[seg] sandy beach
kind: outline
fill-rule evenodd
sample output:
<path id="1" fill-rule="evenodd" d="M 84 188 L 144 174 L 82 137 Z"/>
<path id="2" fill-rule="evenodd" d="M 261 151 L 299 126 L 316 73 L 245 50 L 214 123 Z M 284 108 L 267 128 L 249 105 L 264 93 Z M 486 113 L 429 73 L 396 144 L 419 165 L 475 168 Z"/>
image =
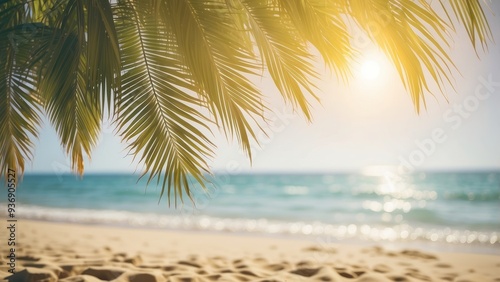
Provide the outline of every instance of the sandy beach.
<path id="1" fill-rule="evenodd" d="M 374 246 L 343 245 L 291 239 L 212 233 L 153 230 L 112 227 L 21 220 L 16 223 L 15 274 L 11 276 L 8 255 L 7 232 L 2 232 L 0 277 L 8 281 L 129 281 L 138 282 L 161 281 L 354 281 L 362 282 L 379 281 L 476 281 L 480 282 L 500 281 L 500 256 L 477 254 L 443 253 L 406 249 L 386 249 Z"/>

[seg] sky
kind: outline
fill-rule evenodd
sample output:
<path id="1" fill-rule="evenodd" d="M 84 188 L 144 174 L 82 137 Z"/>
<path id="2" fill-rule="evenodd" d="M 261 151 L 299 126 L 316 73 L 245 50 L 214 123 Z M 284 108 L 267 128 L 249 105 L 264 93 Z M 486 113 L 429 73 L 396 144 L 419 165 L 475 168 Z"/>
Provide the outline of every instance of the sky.
<path id="1" fill-rule="evenodd" d="M 235 141 L 229 140 L 214 128 L 216 148 L 215 158 L 209 161 L 212 171 L 224 173 L 253 172 L 307 172 L 374 171 L 389 168 L 402 172 L 418 170 L 499 170 L 500 164 L 500 35 L 500 1 L 492 1 L 491 8 L 495 16 L 488 14 L 491 28 L 497 42 L 490 44 L 487 52 L 478 49 L 479 59 L 464 31 L 454 35 L 449 54 L 460 72 L 454 72 L 455 90 L 448 87 L 444 96 L 436 90 L 435 97 L 427 95 L 427 108 L 417 113 L 394 68 L 377 47 L 370 43 L 362 32 L 354 31 L 352 44 L 361 51 L 361 55 L 354 67 L 354 76 L 347 84 L 338 81 L 335 76 L 324 70 L 321 63 L 316 64 L 322 74 L 317 93 L 321 102 L 312 101 L 313 121 L 308 123 L 302 115 L 293 112 L 292 107 L 284 105 L 270 78 L 266 75 L 256 83 L 266 96 L 269 106 L 274 112 L 265 115 L 271 122 L 265 126 L 267 136 L 259 134 L 258 138 L 260 145 L 253 146 L 253 158 L 251 163 Z M 126 145 L 122 143 L 109 122 L 104 121 L 103 131 L 90 161 L 85 162 L 86 173 L 127 172 L 142 172 L 142 166 L 127 154 Z M 63 173 L 70 172 L 69 158 L 65 155 L 54 130 L 45 119 L 39 137 L 35 142 L 35 153 L 32 162 L 27 164 L 26 173 Z"/>

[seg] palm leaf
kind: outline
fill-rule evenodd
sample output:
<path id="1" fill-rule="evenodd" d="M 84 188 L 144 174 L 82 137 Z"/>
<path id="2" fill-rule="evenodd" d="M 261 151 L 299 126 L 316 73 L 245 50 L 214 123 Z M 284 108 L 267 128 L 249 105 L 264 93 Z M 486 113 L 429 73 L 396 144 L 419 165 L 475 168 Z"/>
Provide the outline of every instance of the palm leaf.
<path id="1" fill-rule="evenodd" d="M 242 0 L 241 2 L 247 14 L 249 29 L 251 32 L 261 56 L 274 82 L 286 101 L 290 101 L 294 107 L 299 108 L 305 115 L 307 119 L 312 119 L 306 94 L 304 90 L 313 97 L 317 98 L 313 92 L 311 79 L 317 78 L 317 73 L 313 70 L 312 63 L 312 57 L 308 51 L 305 42 L 294 27 L 289 16 L 276 5 L 270 5 L 270 2 L 265 0 Z"/>
<path id="2" fill-rule="evenodd" d="M 103 106 L 107 104 L 109 112 L 114 100 L 113 93 L 119 93 L 118 89 L 120 74 L 120 54 L 111 6 L 108 1 L 84 0 L 70 0 L 64 1 L 58 0 L 53 2 L 54 8 L 50 14 L 40 16 L 44 21 L 55 24 L 57 29 L 50 40 L 44 42 L 38 52 L 43 58 L 43 66 L 39 72 L 41 77 L 40 86 L 45 102 L 45 109 L 59 136 L 63 147 L 71 159 L 72 168 L 81 175 L 84 169 L 84 154 L 90 157 L 99 135 Z"/>
<path id="3" fill-rule="evenodd" d="M 26 22 L 27 15 L 26 14 L 25 3 L 18 1 L 2 1 L 0 4 L 0 29 L 5 30 Z M 14 35 L 12 32 L 10 36 Z M 4 48 L 7 48 L 6 44 Z"/>
<path id="4" fill-rule="evenodd" d="M 188 83 L 191 79 L 189 74 L 184 70 L 174 37 L 164 26 L 160 25 L 151 17 L 152 7 L 147 1 L 119 1 L 116 8 L 120 17 L 116 20 L 122 53 L 123 74 L 122 79 L 122 95 L 118 105 L 118 130 L 134 155 L 140 156 L 140 161 L 144 163 L 149 174 L 148 182 L 156 177 L 158 184 L 163 177 L 161 196 L 166 190 L 170 200 L 172 186 L 175 200 L 179 196 L 182 201 L 183 188 L 191 198 L 189 180 L 191 176 L 200 183 L 205 183 L 205 175 L 208 171 L 207 158 L 211 156 L 213 145 L 203 132 L 208 130 L 209 121 L 199 111 L 201 101 L 194 94 L 192 85 Z"/>
<path id="5" fill-rule="evenodd" d="M 14 169 L 19 176 L 23 174 L 25 164 L 25 160 L 30 160 L 33 155 L 33 144 L 32 140 L 38 136 L 38 127 L 40 123 L 40 100 L 35 87 L 37 81 L 37 77 L 35 72 L 28 68 L 31 59 L 32 43 L 28 40 L 31 30 L 28 34 L 25 24 L 18 24 L 9 29 L 0 29 L 0 70 L 0 157 L 0 177 L 6 176 L 8 169 Z"/>
<path id="6" fill-rule="evenodd" d="M 262 118 L 264 107 L 258 90 L 249 80 L 246 75 L 252 75 L 257 67 L 254 61 L 253 55 L 245 44 L 247 32 L 234 28 L 234 19 L 229 12 L 225 2 L 217 1 L 171 0 L 173 1 L 159 1 L 159 14 L 167 28 L 174 35 L 178 48 L 173 51 L 182 55 L 182 63 L 192 75 L 192 81 L 198 93 L 206 103 L 217 124 L 221 126 L 229 135 L 237 138 L 241 146 L 250 158 L 250 140 L 255 139 L 255 134 L 248 119 Z"/>
<path id="7" fill-rule="evenodd" d="M 464 26 L 468 34 L 470 40 L 475 49 L 480 45 L 483 49 L 487 49 L 487 42 L 492 40 L 493 38 L 486 16 L 479 0 L 450 0 L 449 2 L 458 21 L 458 22 Z M 456 25 L 450 18 L 450 23 L 455 27 Z M 443 8 L 446 4 L 441 0 Z M 447 10 L 445 6 L 445 11 Z"/>
<path id="8" fill-rule="evenodd" d="M 84 170 L 84 154 L 90 157 L 99 135 L 102 112 L 102 103 L 98 93 L 100 81 L 96 82 L 89 72 L 88 64 L 89 62 L 85 30 L 85 15 L 84 2 L 70 0 L 64 8 L 62 15 L 58 24 L 58 29 L 54 31 L 51 37 L 42 44 L 37 53 L 41 53 L 42 63 L 39 73 L 42 78 L 39 87 L 45 102 L 45 109 L 49 118 L 56 130 L 66 153 L 70 156 L 72 169 L 81 175 Z"/>
<path id="9" fill-rule="evenodd" d="M 445 36 L 447 29 L 446 23 L 427 5 L 418 5 L 412 1 L 376 0 L 350 1 L 350 13 L 358 23 L 381 48 L 393 62 L 405 87 L 411 95 L 416 111 L 420 111 L 421 103 L 425 104 L 424 92 L 430 92 L 426 71 L 430 74 L 430 78 L 441 88 L 446 83 L 452 84 L 450 67 L 454 68 L 453 62 L 442 46 L 447 44 Z"/>
<path id="10" fill-rule="evenodd" d="M 310 0 L 298 1 L 278 0 L 280 9 L 284 9 L 288 16 L 300 33 L 301 37 L 309 41 L 319 52 L 327 64 L 336 71 L 336 74 L 345 80 L 351 75 L 350 67 L 350 63 L 355 52 L 350 44 L 350 36 L 348 32 L 346 24 L 342 18 L 343 10 L 338 8 L 338 2 L 319 0 Z"/>
<path id="11" fill-rule="evenodd" d="M 90 85 L 89 91 L 94 91 L 94 97 L 101 97 L 95 103 L 105 103 L 108 107 L 108 112 L 110 112 L 115 99 L 112 95 L 120 93 L 118 88 L 121 71 L 120 63 L 121 61 L 117 33 L 115 29 L 113 14 L 109 1 L 95 0 L 84 1 L 87 12 L 86 16 L 87 26 L 86 34 L 88 46 L 86 52 L 88 79 L 87 83 Z"/>

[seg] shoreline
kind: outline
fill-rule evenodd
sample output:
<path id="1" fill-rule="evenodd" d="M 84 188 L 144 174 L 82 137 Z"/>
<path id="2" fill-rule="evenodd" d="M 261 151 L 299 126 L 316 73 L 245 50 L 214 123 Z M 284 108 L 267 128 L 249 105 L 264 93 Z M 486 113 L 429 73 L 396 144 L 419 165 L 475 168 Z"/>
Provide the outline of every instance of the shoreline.
<path id="1" fill-rule="evenodd" d="M 293 238 L 260 236 L 253 234 L 214 233 L 181 230 L 177 231 L 166 230 L 37 221 L 22 219 L 17 222 L 16 231 L 17 275 L 48 275 L 50 281 L 110 281 L 116 278 L 120 281 L 265 281 L 270 278 L 279 281 L 453 281 L 459 278 L 465 281 L 500 281 L 500 256 L 496 255 L 429 251 L 401 246 L 393 248 L 377 244 L 369 246 L 339 242 L 314 242 Z M 7 249 L 7 238 L 1 234 L 2 267 L 0 271 L 0 278 L 5 278 L 7 274 L 4 263 Z M 139 274 L 149 278 L 141 280 L 132 279 Z M 105 280 L 106 275 L 115 275 L 113 279 Z"/>
<path id="2" fill-rule="evenodd" d="M 342 238 L 336 238 L 333 236 L 323 234 L 319 235 L 288 234 L 284 233 L 271 233 L 240 231 L 233 231 L 225 230 L 219 231 L 208 229 L 203 229 L 173 228 L 160 226 L 156 227 L 151 225 L 129 225 L 117 223 L 116 224 L 93 222 L 80 222 L 61 220 L 39 219 L 30 219 L 20 218 L 19 221 L 31 221 L 45 223 L 72 224 L 94 227 L 115 228 L 122 228 L 135 230 L 156 231 L 162 231 L 178 233 L 223 235 L 247 238 L 280 239 L 303 242 L 307 242 L 311 244 L 326 242 L 334 244 L 343 244 L 368 247 L 373 246 L 380 246 L 388 248 L 409 248 L 432 252 L 434 251 L 446 253 L 483 254 L 500 256 L 500 244 L 490 245 L 482 243 L 466 244 L 448 243 L 427 241 L 423 240 L 407 241 L 395 240 L 397 241 L 383 240 L 377 241 L 354 237 Z M 0 216 L 0 220 L 6 221 L 6 218 Z"/>

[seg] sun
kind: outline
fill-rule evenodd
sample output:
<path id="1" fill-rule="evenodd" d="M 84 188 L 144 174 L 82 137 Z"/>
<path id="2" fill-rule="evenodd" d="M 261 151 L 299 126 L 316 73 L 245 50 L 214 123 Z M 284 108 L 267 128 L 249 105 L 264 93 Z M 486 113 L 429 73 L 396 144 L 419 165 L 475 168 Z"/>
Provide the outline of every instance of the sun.
<path id="1" fill-rule="evenodd" d="M 378 78 L 380 74 L 380 64 L 375 60 L 370 59 L 365 61 L 364 61 L 360 69 L 360 75 L 363 79 L 370 80 L 374 80 Z"/>

